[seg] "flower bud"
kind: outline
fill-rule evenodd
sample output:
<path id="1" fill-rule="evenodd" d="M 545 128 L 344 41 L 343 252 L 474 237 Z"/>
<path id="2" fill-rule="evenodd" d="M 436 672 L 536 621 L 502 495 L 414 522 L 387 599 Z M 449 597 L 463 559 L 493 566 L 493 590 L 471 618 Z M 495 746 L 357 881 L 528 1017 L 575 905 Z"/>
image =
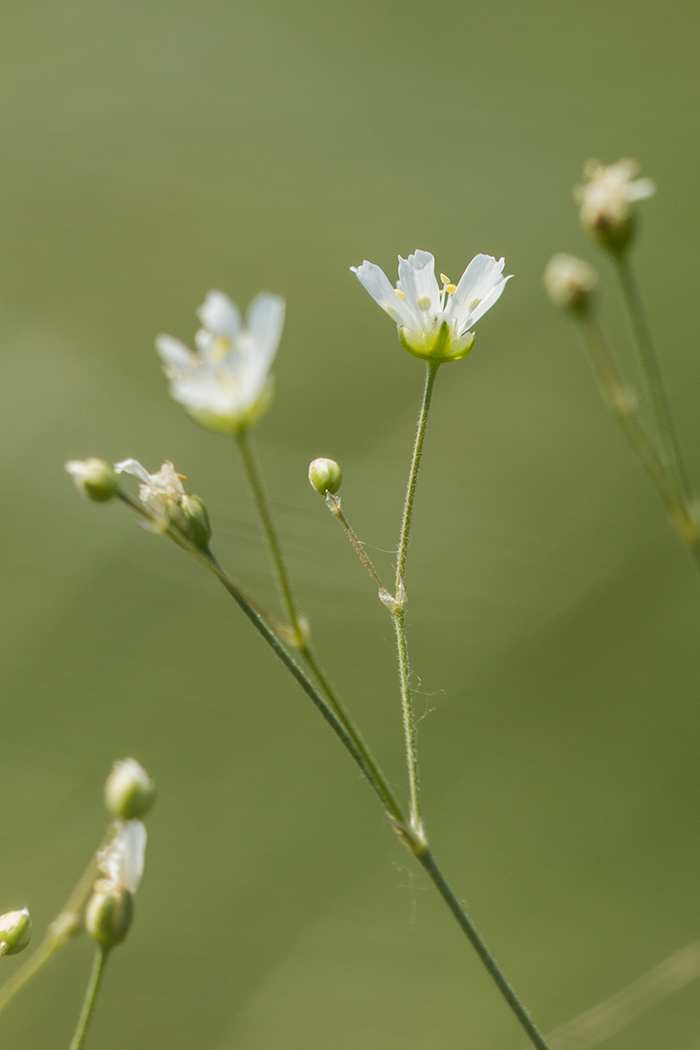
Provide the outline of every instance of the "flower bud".
<path id="1" fill-rule="evenodd" d="M 597 284 L 597 276 L 594 270 L 581 259 L 561 252 L 553 257 L 546 266 L 543 277 L 545 289 L 555 304 L 566 309 L 581 313 L 587 310 L 594 290 Z"/>
<path id="2" fill-rule="evenodd" d="M 323 495 L 327 492 L 334 494 L 339 490 L 342 479 L 341 469 L 335 461 L 327 458 L 317 458 L 309 465 L 309 480 L 312 486 L 319 494 Z"/>
<path id="3" fill-rule="evenodd" d="M 8 955 L 17 954 L 27 947 L 31 936 L 31 920 L 29 911 L 26 907 L 21 909 L 5 913 L 0 916 L 0 954 Z"/>
<path id="4" fill-rule="evenodd" d="M 85 913 L 85 925 L 89 934 L 105 948 L 110 949 L 123 941 L 128 933 L 133 917 L 133 895 L 129 890 L 109 880 L 98 880 L 95 885 L 93 894 L 87 905 Z"/>
<path id="5" fill-rule="evenodd" d="M 153 806 L 156 796 L 156 786 L 141 765 L 133 757 L 115 762 L 105 784 L 104 793 L 106 807 L 112 818 L 125 821 L 142 818 Z"/>
<path id="6" fill-rule="evenodd" d="M 201 550 L 207 550 L 212 536 L 212 530 L 207 510 L 202 500 L 195 495 L 185 494 L 166 506 L 166 515 L 169 523 L 173 525 L 195 546 Z"/>
<path id="7" fill-rule="evenodd" d="M 89 458 L 83 461 L 72 460 L 67 462 L 64 468 L 71 476 L 78 490 L 90 500 L 98 502 L 104 502 L 113 498 L 119 492 L 119 482 L 116 474 L 112 466 L 104 460 L 97 458 Z"/>

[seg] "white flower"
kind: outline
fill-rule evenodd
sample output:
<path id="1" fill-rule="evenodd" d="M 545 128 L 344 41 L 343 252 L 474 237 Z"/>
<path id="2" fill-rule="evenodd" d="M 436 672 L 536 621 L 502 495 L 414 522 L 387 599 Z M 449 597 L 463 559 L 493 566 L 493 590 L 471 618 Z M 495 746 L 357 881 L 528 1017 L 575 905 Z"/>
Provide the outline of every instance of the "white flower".
<path id="1" fill-rule="evenodd" d="M 575 198 L 580 205 L 581 222 L 595 233 L 618 229 L 630 219 L 632 203 L 652 196 L 656 189 L 654 182 L 647 178 L 637 178 L 639 171 L 637 162 L 628 158 L 607 166 L 590 160 L 583 171 L 589 182 L 573 190 Z"/>
<path id="2" fill-rule="evenodd" d="M 223 292 L 211 291 L 197 313 L 203 326 L 195 335 L 196 353 L 169 335 L 160 335 L 156 341 L 156 349 L 168 378 L 171 396 L 182 405 L 193 419 L 205 428 L 230 434 L 247 429 L 269 405 L 272 395 L 272 383 L 269 373 L 281 337 L 285 308 L 284 299 L 268 293 L 261 293 L 249 304 L 244 326 L 239 310 Z"/>
<path id="3" fill-rule="evenodd" d="M 589 265 L 577 257 L 564 253 L 559 253 L 552 257 L 546 267 L 543 275 L 545 288 L 547 292 L 556 305 L 579 312 L 586 310 L 597 284 L 597 275 Z"/>
<path id="4" fill-rule="evenodd" d="M 126 890 L 133 895 L 137 890 L 143 875 L 147 834 L 144 824 L 138 820 L 131 820 L 122 824 L 109 844 L 98 853 L 98 867 L 105 880 L 118 889 Z"/>
<path id="5" fill-rule="evenodd" d="M 182 484 L 183 476 L 176 473 L 173 464 L 166 461 L 155 475 L 150 475 L 142 465 L 134 459 L 127 459 L 114 465 L 115 473 L 127 473 L 138 478 L 142 483 L 139 487 L 139 499 L 150 516 L 153 530 L 160 532 L 166 531 L 171 523 L 167 511 L 173 503 L 178 504 L 186 494 Z"/>
<path id="6" fill-rule="evenodd" d="M 439 288 L 434 269 L 434 257 L 428 252 L 418 250 L 406 259 L 399 256 L 398 281 L 395 289 L 380 267 L 365 260 L 360 267 L 351 267 L 362 285 L 397 324 L 399 339 L 406 350 L 420 358 L 447 361 L 462 358 L 469 352 L 475 337 L 469 329 L 500 297 L 509 278 L 503 276 L 504 261 L 485 255 L 478 255 L 470 262 L 456 286 L 442 273 L 443 289 Z"/>

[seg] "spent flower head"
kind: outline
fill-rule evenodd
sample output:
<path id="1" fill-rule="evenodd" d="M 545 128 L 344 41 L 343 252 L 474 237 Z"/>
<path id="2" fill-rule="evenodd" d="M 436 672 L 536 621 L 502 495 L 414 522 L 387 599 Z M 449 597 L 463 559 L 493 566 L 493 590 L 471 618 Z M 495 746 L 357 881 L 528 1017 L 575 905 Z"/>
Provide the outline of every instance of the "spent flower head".
<path id="1" fill-rule="evenodd" d="M 182 483 L 186 476 L 177 473 L 170 461 L 164 462 L 158 472 L 152 475 L 135 459 L 127 459 L 114 465 L 115 473 L 127 473 L 140 479 L 139 498 L 146 514 L 143 524 L 153 532 L 169 532 L 172 538 L 177 539 L 177 533 L 181 533 L 193 544 L 203 550 L 207 549 L 211 533 L 211 527 L 206 509 L 199 497 L 186 493 Z"/>
<path id="2" fill-rule="evenodd" d="M 284 321 L 285 303 L 281 297 L 261 292 L 249 305 L 244 323 L 236 305 L 221 291 L 211 291 L 197 313 L 203 326 L 195 335 L 196 352 L 191 350 L 181 342 L 168 335 L 160 335 L 156 340 L 156 349 L 168 378 L 171 396 L 184 407 L 193 420 L 208 429 L 232 435 L 247 430 L 269 406 L 273 392 L 270 371 L 280 340 Z"/>
<path id="3" fill-rule="evenodd" d="M 585 229 L 605 247 L 618 253 L 626 248 L 634 234 L 634 216 L 632 206 L 635 202 L 652 196 L 657 188 L 650 178 L 638 178 L 640 168 L 634 159 L 625 158 L 611 165 L 604 165 L 596 160 L 589 161 L 583 170 L 588 182 L 574 188 L 574 198 L 580 206 L 580 218 Z"/>
<path id="4" fill-rule="evenodd" d="M 435 276 L 435 259 L 429 252 L 418 250 L 405 259 L 399 256 L 398 282 L 394 288 L 380 267 L 366 260 L 358 267 L 351 267 L 361 284 L 397 324 L 399 338 L 404 348 L 416 357 L 442 362 L 460 359 L 468 353 L 474 342 L 474 333 L 469 330 L 499 299 L 509 278 L 503 276 L 504 261 L 485 255 L 478 255 L 470 262 L 458 283 L 454 284 L 442 273 L 442 290 Z"/>

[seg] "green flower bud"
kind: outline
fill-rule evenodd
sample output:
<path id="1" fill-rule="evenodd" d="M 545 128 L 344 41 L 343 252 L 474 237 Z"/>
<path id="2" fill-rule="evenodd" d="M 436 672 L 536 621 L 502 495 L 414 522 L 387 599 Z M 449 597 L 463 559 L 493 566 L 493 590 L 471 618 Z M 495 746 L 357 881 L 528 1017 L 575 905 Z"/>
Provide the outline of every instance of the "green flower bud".
<path id="1" fill-rule="evenodd" d="M 98 502 L 104 502 L 113 498 L 119 492 L 119 482 L 116 474 L 112 466 L 104 460 L 97 458 L 90 458 L 83 461 L 68 461 L 64 468 L 71 476 L 78 490 L 90 500 Z"/>
<path id="2" fill-rule="evenodd" d="M 174 526 L 195 546 L 201 550 L 207 550 L 212 536 L 212 530 L 207 510 L 202 500 L 194 495 L 184 494 L 166 506 L 166 515 L 170 524 Z"/>
<path id="3" fill-rule="evenodd" d="M 21 909 L 5 913 L 0 916 L 0 954 L 7 955 L 17 954 L 26 948 L 29 943 L 31 935 L 31 920 L 29 911 L 26 907 Z"/>
<path id="4" fill-rule="evenodd" d="M 545 269 L 543 277 L 545 289 L 554 303 L 563 308 L 582 314 L 588 309 L 593 292 L 597 284 L 597 274 L 586 262 L 571 255 L 561 253 L 552 257 Z"/>
<path id="5" fill-rule="evenodd" d="M 85 913 L 85 925 L 89 934 L 105 948 L 111 948 L 119 944 L 125 939 L 133 918 L 133 895 L 125 888 L 108 880 L 98 880 L 95 884 L 94 892 L 87 905 Z"/>
<path id="6" fill-rule="evenodd" d="M 319 494 L 323 495 L 327 492 L 334 494 L 338 492 L 342 479 L 341 470 L 336 461 L 326 458 L 317 458 L 310 463 L 308 476 L 311 485 Z"/>
<path id="7" fill-rule="evenodd" d="M 156 789 L 154 783 L 140 764 L 133 757 L 115 762 L 105 784 L 104 793 L 106 807 L 112 818 L 125 821 L 142 818 L 152 807 L 156 798 Z"/>

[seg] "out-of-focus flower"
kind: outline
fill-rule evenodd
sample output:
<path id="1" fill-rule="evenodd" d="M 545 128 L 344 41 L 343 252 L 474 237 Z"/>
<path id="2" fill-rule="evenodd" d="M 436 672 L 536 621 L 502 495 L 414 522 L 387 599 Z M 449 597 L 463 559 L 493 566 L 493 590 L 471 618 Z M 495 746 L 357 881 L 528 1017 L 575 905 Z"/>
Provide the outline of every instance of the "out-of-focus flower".
<path id="1" fill-rule="evenodd" d="M 444 274 L 440 275 L 443 285 L 441 290 L 434 272 L 435 258 L 428 252 L 418 250 L 406 259 L 399 257 L 398 280 L 395 289 L 380 267 L 365 260 L 360 267 L 351 267 L 362 285 L 397 324 L 399 338 L 404 348 L 416 357 L 443 362 L 463 358 L 472 347 L 475 336 L 469 329 L 489 310 L 500 297 L 509 278 L 503 276 L 504 261 L 485 255 L 478 255 L 470 262 L 458 283 L 454 285 Z"/>
<path id="2" fill-rule="evenodd" d="M 144 826 L 139 820 L 130 820 L 120 826 L 108 846 L 98 853 L 97 862 L 101 877 L 96 881 L 93 893 L 86 907 L 85 924 L 88 931 L 104 948 L 110 949 L 123 941 L 127 934 L 133 918 L 133 896 L 138 888 L 143 874 L 147 834 Z"/>
<path id="3" fill-rule="evenodd" d="M 628 245 L 634 231 L 632 204 L 653 195 L 656 189 L 655 183 L 650 178 L 638 178 L 639 166 L 635 160 L 627 158 L 610 165 L 603 165 L 596 160 L 589 161 L 584 169 L 584 174 L 588 181 L 574 189 L 574 198 L 580 206 L 580 216 L 583 226 L 606 247 L 614 251 L 621 251 Z"/>
<path id="4" fill-rule="evenodd" d="M 593 268 L 577 257 L 562 252 L 552 257 L 546 267 L 543 276 L 545 288 L 550 297 L 556 305 L 580 313 L 587 309 L 593 292 L 597 284 L 597 276 Z"/>
<path id="5" fill-rule="evenodd" d="M 167 335 L 160 335 L 156 341 L 156 349 L 168 378 L 171 396 L 182 405 L 193 419 L 207 429 L 232 434 L 247 430 L 268 407 L 272 397 L 272 381 L 269 373 L 280 341 L 284 320 L 285 306 L 283 298 L 262 292 L 249 304 L 244 325 L 239 310 L 231 300 L 220 291 L 211 291 L 197 313 L 203 326 L 195 335 L 196 351 L 192 351 L 180 341 Z"/>
<path id="6" fill-rule="evenodd" d="M 113 498 L 119 492 L 119 484 L 113 467 L 103 459 L 93 457 L 82 461 L 74 460 L 68 461 L 63 468 L 70 474 L 78 490 L 90 500 L 98 502 L 104 502 Z"/>
<path id="7" fill-rule="evenodd" d="M 156 796 L 155 784 L 140 764 L 133 757 L 115 761 L 106 782 L 104 790 L 105 802 L 108 811 L 114 819 L 127 820 L 144 817 L 153 806 Z"/>

